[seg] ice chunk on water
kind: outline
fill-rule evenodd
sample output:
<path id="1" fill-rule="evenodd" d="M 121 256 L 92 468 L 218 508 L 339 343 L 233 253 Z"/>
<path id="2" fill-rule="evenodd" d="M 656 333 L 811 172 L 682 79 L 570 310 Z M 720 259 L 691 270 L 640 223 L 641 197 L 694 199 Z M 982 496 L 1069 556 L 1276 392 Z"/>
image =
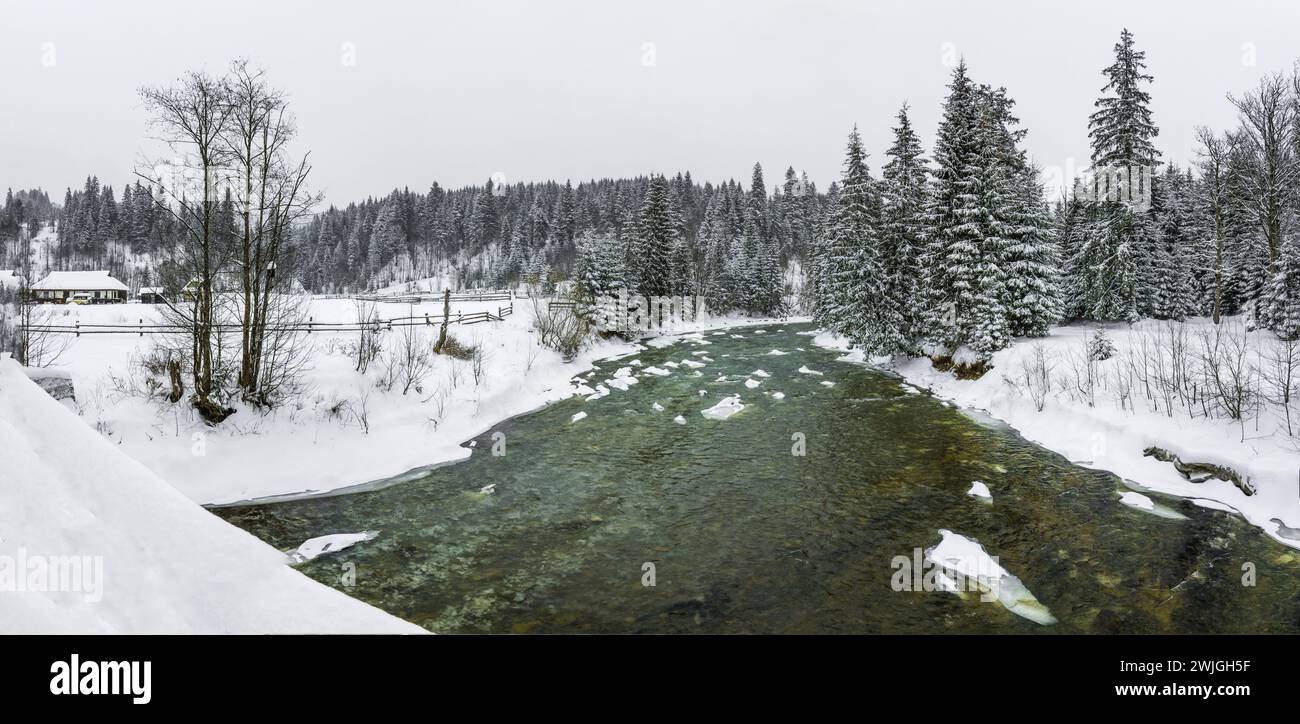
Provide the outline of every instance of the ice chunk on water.
<path id="1" fill-rule="evenodd" d="M 991 492 L 984 482 L 977 480 L 972 482 L 970 489 L 967 492 L 968 495 L 990 501 L 992 500 Z"/>
<path id="2" fill-rule="evenodd" d="M 580 412 L 576 413 L 571 417 L 571 423 L 577 422 L 585 418 L 589 415 L 584 411 Z"/>
<path id="3" fill-rule="evenodd" d="M 619 368 L 614 374 L 614 378 L 627 378 L 632 376 L 632 371 L 630 366 Z"/>
<path id="4" fill-rule="evenodd" d="M 784 393 L 780 392 L 781 391 L 771 392 L 771 396 L 773 399 L 780 400 L 784 399 L 785 397 Z"/>
<path id="5" fill-rule="evenodd" d="M 613 378 L 605 381 L 605 384 L 625 392 L 631 384 L 636 384 L 640 381 L 637 378 L 628 376 L 630 377 Z"/>
<path id="6" fill-rule="evenodd" d="M 724 420 L 743 410 L 744 406 L 741 402 L 739 396 L 733 395 L 723 399 L 712 407 L 701 411 L 702 415 L 709 419 Z"/>
<path id="7" fill-rule="evenodd" d="M 609 389 L 602 385 L 597 385 L 596 389 L 594 394 L 588 396 L 585 400 L 590 401 L 602 398 L 610 393 Z"/>
<path id="8" fill-rule="evenodd" d="M 940 529 L 942 539 L 939 544 L 926 550 L 926 559 L 940 568 L 955 581 L 964 581 L 968 591 L 973 583 L 984 594 L 994 594 L 1002 605 L 1015 614 L 1042 625 L 1055 624 L 1056 620 L 1047 608 L 1039 602 L 1017 577 L 1011 574 L 989 555 L 977 541 L 945 529 Z"/>
<path id="9" fill-rule="evenodd" d="M 761 382 L 751 378 L 747 378 L 744 383 L 747 388 L 752 389 L 759 387 L 761 384 Z"/>
<path id="10" fill-rule="evenodd" d="M 769 356 L 783 356 L 788 353 L 782 351 L 778 349 L 772 349 L 766 354 Z"/>
<path id="11" fill-rule="evenodd" d="M 1150 511 L 1154 510 L 1155 504 L 1149 497 L 1140 493 L 1130 491 L 1122 493 L 1120 497 L 1120 502 L 1131 507 L 1137 508 Z"/>
<path id="12" fill-rule="evenodd" d="M 669 371 L 655 366 L 651 366 L 644 369 L 646 373 L 658 376 L 667 376 L 671 374 Z"/>
<path id="13" fill-rule="evenodd" d="M 681 415 L 677 415 L 673 420 L 674 423 L 681 425 L 685 425 L 687 420 Z"/>
<path id="14" fill-rule="evenodd" d="M 658 412 L 664 411 L 665 408 L 657 402 L 653 404 L 653 409 Z"/>
<path id="15" fill-rule="evenodd" d="M 750 374 L 753 376 L 762 378 L 766 378 L 770 377 L 770 374 L 762 369 L 757 369 Z"/>
<path id="16" fill-rule="evenodd" d="M 831 381 L 822 381 L 819 383 L 823 386 L 828 387 L 832 387 L 836 384 L 835 383 Z"/>
<path id="17" fill-rule="evenodd" d="M 346 533 L 326 535 L 309 539 L 303 543 L 294 551 L 289 554 L 290 560 L 294 563 L 300 563 L 311 560 L 323 554 L 332 553 L 348 548 L 360 542 L 372 540 L 378 536 L 378 531 L 365 531 L 358 533 Z"/>
<path id="18" fill-rule="evenodd" d="M 681 364 L 692 369 L 701 368 L 705 366 L 704 364 L 693 360 L 687 359 L 683 359 Z"/>
<path id="19" fill-rule="evenodd" d="M 822 376 L 824 373 L 809 368 L 805 365 L 800 367 L 798 371 L 799 372 L 804 374 Z"/>

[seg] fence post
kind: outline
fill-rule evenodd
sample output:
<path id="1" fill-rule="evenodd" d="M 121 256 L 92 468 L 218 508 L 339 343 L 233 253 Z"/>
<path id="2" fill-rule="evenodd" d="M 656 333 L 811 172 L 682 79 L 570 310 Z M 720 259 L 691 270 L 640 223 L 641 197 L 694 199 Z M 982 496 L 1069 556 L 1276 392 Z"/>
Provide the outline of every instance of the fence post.
<path id="1" fill-rule="evenodd" d="M 143 322 L 142 318 L 138 318 L 139 331 L 139 335 L 142 339 L 143 335 Z"/>

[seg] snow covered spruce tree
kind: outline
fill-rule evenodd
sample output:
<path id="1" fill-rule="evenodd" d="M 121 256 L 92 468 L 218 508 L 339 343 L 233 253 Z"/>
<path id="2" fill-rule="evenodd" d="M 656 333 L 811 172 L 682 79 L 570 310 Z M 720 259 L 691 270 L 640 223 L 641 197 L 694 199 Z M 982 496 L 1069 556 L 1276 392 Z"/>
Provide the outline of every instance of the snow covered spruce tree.
<path id="1" fill-rule="evenodd" d="M 1142 178 L 1151 179 L 1160 155 L 1151 141 L 1158 133 L 1149 108 L 1150 96 L 1141 86 L 1154 78 L 1145 72 L 1145 53 L 1135 49 L 1132 35 L 1126 28 L 1114 48 L 1115 62 L 1102 71 L 1108 80 L 1089 120 L 1092 170 L 1101 177 L 1100 190 L 1094 186 L 1085 205 L 1088 223 L 1069 265 L 1077 276 L 1070 284 L 1076 296 L 1070 304 L 1079 315 L 1088 319 L 1137 321 L 1142 311 L 1150 312 L 1154 303 L 1145 284 L 1140 288 L 1139 269 L 1149 269 L 1160 246 L 1155 219 L 1143 205 L 1132 200 L 1150 196 L 1151 188 L 1143 188 Z M 1117 190 L 1110 183 L 1118 177 L 1130 184 Z"/>
<path id="2" fill-rule="evenodd" d="M 1047 335 L 1051 325 L 1063 318 L 1060 286 L 1061 262 L 1054 223 L 1043 201 L 1043 189 L 1036 169 L 1027 165 L 1015 177 L 1016 192 L 1009 215 L 1011 226 L 1006 268 L 1007 272 L 1005 305 L 1008 311 L 1010 333 L 1015 336 L 1039 337 Z"/>
<path id="3" fill-rule="evenodd" d="M 1199 307 L 1193 270 L 1197 266 L 1198 246 L 1191 210 L 1191 179 L 1182 174 L 1174 165 L 1168 165 L 1154 186 L 1152 211 L 1158 228 L 1157 246 L 1149 260 L 1152 271 L 1149 276 L 1150 314 L 1156 318 L 1179 320 L 1198 313 Z"/>
<path id="4" fill-rule="evenodd" d="M 924 274 L 922 259 L 926 236 L 926 214 L 928 202 L 928 171 L 919 138 L 913 129 L 905 105 L 898 112 L 893 144 L 886 153 L 888 160 L 883 169 L 881 226 L 879 235 L 884 281 L 883 293 L 889 300 L 888 310 L 893 316 L 885 326 L 881 347 L 889 351 L 900 353 L 915 353 L 919 351 L 918 341 L 924 334 L 926 319 L 921 301 L 921 284 Z"/>
<path id="5" fill-rule="evenodd" d="M 982 240 L 975 173 L 980 146 L 976 132 L 977 117 L 976 90 L 967 73 L 967 68 L 963 59 L 954 71 L 939 128 L 934 151 L 934 180 L 927 217 L 930 233 L 926 251 L 927 275 L 925 286 L 928 342 L 933 346 L 950 350 L 966 341 L 971 323 L 969 315 L 975 308 L 978 287 L 977 270 L 979 251 Z"/>
<path id="6" fill-rule="evenodd" d="M 927 217 L 929 230 L 924 260 L 928 344 L 946 353 L 964 349 L 984 359 L 1019 335 L 1042 335 L 1059 316 L 1059 260 L 1052 223 L 1042 199 L 1042 187 L 1019 145 L 1025 133 L 1010 110 L 1014 104 L 1004 90 L 976 84 L 969 78 L 964 60 L 954 71 L 935 147 L 936 170 Z"/>
<path id="7" fill-rule="evenodd" d="M 880 211 L 879 189 L 869 173 L 859 133 L 855 126 L 849 138 L 838 200 L 820 261 L 824 282 L 818 309 L 820 321 L 833 331 L 844 334 L 873 353 L 894 348 L 896 335 L 881 332 L 890 324 L 896 330 L 897 311 L 887 309 L 888 300 L 885 294 L 886 281 L 881 261 L 878 234 Z"/>
<path id="8" fill-rule="evenodd" d="M 676 213 L 672 206 L 667 180 L 661 175 L 651 176 L 644 199 L 635 221 L 635 229 L 628 252 L 627 267 L 627 277 L 631 293 L 648 297 L 669 295 L 672 289 L 671 259 L 674 246 L 679 234 L 679 227 Z"/>
<path id="9" fill-rule="evenodd" d="M 625 251 L 616 237 L 587 229 L 577 239 L 577 257 L 575 263 L 576 288 L 575 293 L 580 315 L 589 318 L 598 313 L 599 299 L 617 297 L 624 284 Z"/>

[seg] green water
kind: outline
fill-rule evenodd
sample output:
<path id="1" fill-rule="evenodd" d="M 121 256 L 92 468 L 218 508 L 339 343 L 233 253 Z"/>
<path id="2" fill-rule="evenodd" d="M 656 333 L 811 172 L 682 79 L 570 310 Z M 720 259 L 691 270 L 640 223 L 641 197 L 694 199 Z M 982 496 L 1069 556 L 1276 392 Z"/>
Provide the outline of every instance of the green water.
<path id="1" fill-rule="evenodd" d="M 215 509 L 216 514 L 286 551 L 315 536 L 376 530 L 379 537 L 299 566 L 305 574 L 435 632 L 965 633 L 1300 632 L 1300 557 L 1229 514 L 1152 495 L 1184 518 L 1163 518 L 1119 504 L 1122 483 L 1110 474 L 1080 468 L 1000 427 L 982 424 L 926 395 L 906 394 L 899 380 L 814 347 L 804 325 L 776 325 L 707 336 L 598 365 L 597 382 L 637 358 L 640 383 L 589 402 L 578 396 L 503 423 L 476 440 L 470 459 L 381 489 L 286 502 Z M 939 543 L 942 528 L 976 539 L 1056 617 L 1057 624 L 1043 627 L 977 595 L 893 590 L 891 560 Z M 738 393 L 746 409 L 727 420 L 706 419 L 699 411 Z M 644 367 L 702 357 L 709 357 L 699 376 L 683 365 L 664 378 L 642 373 Z M 995 497 L 990 505 L 965 494 L 973 480 L 985 481 Z M 751 391 L 742 384 L 746 374 L 760 368 L 772 375 Z M 806 456 L 792 455 L 793 433 L 806 436 Z M 505 456 L 491 454 L 494 432 L 505 433 Z M 1254 564 L 1256 586 L 1242 585 L 1244 563 Z M 643 585 L 645 563 L 654 564 L 655 586 Z M 804 364 L 824 376 L 800 374 Z"/>

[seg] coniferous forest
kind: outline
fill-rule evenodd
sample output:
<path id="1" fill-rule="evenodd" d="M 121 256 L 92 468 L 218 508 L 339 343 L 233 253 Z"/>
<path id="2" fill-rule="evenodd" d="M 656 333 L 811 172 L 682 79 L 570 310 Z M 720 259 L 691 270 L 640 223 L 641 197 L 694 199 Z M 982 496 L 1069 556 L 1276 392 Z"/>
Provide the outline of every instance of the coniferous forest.
<path id="1" fill-rule="evenodd" d="M 1300 329 L 1300 69 L 1268 74 L 1254 87 L 1227 92 L 1240 120 L 1234 129 L 1199 128 L 1195 162 L 1186 166 L 1163 162 L 1150 100 L 1159 87 L 1134 36 L 1125 29 L 1118 38 L 1088 125 L 1093 170 L 1133 170 L 1122 191 L 1142 193 L 1142 203 L 1097 193 L 1089 180 L 1051 198 L 1027 152 L 1013 94 L 962 61 L 951 72 L 934 146 L 924 149 L 905 104 L 891 117 L 860 121 L 891 124 L 894 142 L 876 156 L 864 147 L 855 127 L 847 135 L 841 177 L 822 191 L 792 166 L 774 180 L 756 163 L 748 180 L 698 181 L 687 171 L 617 179 L 504 183 L 448 189 L 435 182 L 425 191 L 397 189 L 386 196 L 321 208 L 296 227 L 284 264 L 305 290 L 321 293 L 359 292 L 431 278 L 455 289 L 573 280 L 590 296 L 622 287 L 644 295 L 703 295 L 714 310 L 770 314 L 806 314 L 875 354 L 923 354 L 943 349 L 985 358 L 1017 337 L 1044 335 L 1052 324 L 1077 320 L 1122 321 L 1248 314 L 1253 322 L 1290 338 Z M 159 210 L 167 196 L 138 178 L 116 189 L 92 175 L 55 205 L 42 189 L 8 191 L 0 218 L 0 269 L 108 269 L 133 287 L 185 283 L 175 268 L 176 218 Z M 214 215 L 231 240 L 237 228 L 235 204 L 228 196 Z M 55 229 L 53 241 L 27 251 L 19 237 L 32 238 L 48 225 Z"/>

